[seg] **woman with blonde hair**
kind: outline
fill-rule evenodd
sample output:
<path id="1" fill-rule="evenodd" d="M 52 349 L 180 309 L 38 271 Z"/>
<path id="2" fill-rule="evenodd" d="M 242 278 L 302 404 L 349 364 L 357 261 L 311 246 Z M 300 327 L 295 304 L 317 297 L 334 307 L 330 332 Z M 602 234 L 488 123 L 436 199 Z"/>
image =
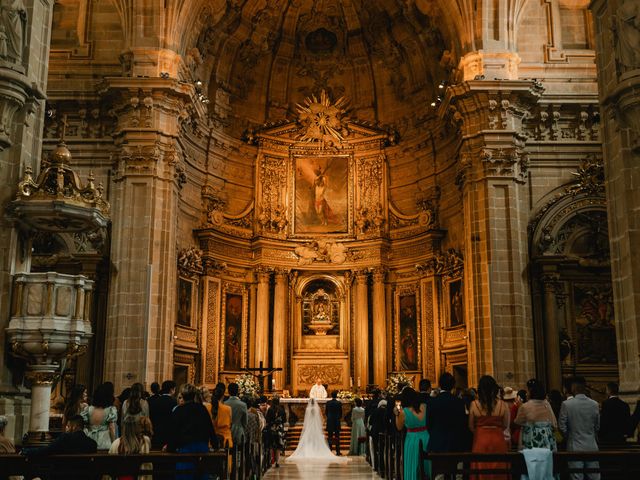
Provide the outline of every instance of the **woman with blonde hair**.
<path id="1" fill-rule="evenodd" d="M 132 416 L 127 416 L 122 423 L 122 436 L 116 439 L 112 444 L 109 450 L 109 454 L 127 455 L 132 454 L 146 454 L 150 452 L 151 442 L 150 438 L 143 434 L 143 427 L 139 418 Z M 137 480 L 149 480 L 153 477 L 150 475 L 138 475 Z M 133 480 L 134 476 L 120 476 L 118 480 Z M 143 464 L 141 468 L 147 470 L 151 468 L 151 464 Z"/>

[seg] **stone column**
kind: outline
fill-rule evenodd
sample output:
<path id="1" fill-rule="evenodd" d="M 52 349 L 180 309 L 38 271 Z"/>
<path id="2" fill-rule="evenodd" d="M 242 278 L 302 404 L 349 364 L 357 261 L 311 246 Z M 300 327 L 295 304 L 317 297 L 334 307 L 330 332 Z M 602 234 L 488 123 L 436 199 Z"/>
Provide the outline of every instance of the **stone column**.
<path id="1" fill-rule="evenodd" d="M 255 353 L 255 359 L 257 367 L 262 360 L 264 366 L 269 365 L 269 290 L 270 272 L 265 269 L 259 269 L 256 273 L 258 283 L 257 288 L 256 311 Z"/>
<path id="2" fill-rule="evenodd" d="M 593 0 L 590 5 L 594 17 L 596 33 L 596 56 L 602 116 L 605 174 L 611 256 L 611 265 L 620 385 L 621 394 L 631 401 L 636 401 L 640 380 L 640 257 L 634 251 L 640 243 L 640 198 L 635 179 L 640 177 L 640 77 L 640 53 L 638 49 L 640 6 L 637 0 Z"/>
<path id="3" fill-rule="evenodd" d="M 47 443 L 48 437 L 50 412 L 51 392 L 55 372 L 51 366 L 43 366 L 38 365 L 30 367 L 26 377 L 32 382 L 31 387 L 31 412 L 29 426 L 29 444 Z"/>
<path id="4" fill-rule="evenodd" d="M 464 281 L 469 309 L 467 319 L 471 339 L 469 347 L 469 382 L 474 385 L 483 373 L 494 375 L 500 384 L 522 384 L 535 373 L 533 330 L 529 284 L 524 273 L 528 267 L 528 246 L 527 227 L 528 191 L 526 185 L 528 170 L 528 155 L 525 150 L 525 139 L 521 133 L 524 113 L 535 105 L 542 93 L 542 86 L 532 81 L 493 81 L 470 81 L 448 88 L 447 95 L 448 108 L 459 114 L 457 126 L 463 139 L 458 168 L 457 182 L 461 189 L 464 224 Z M 494 345 L 501 345 L 500 352 L 494 351 Z"/>
<path id="5" fill-rule="evenodd" d="M 288 272 L 285 270 L 278 270 L 275 274 L 274 308 L 273 343 L 273 352 L 272 367 L 277 368 L 286 368 L 287 323 L 287 305 L 288 301 L 287 297 L 288 289 Z M 284 387 L 285 370 L 277 372 L 275 372 L 273 377 L 275 380 L 276 390 L 281 391 Z"/>
<path id="6" fill-rule="evenodd" d="M 364 390 L 368 382 L 369 361 L 368 354 L 369 343 L 368 326 L 368 275 L 366 271 L 355 272 L 356 285 L 355 296 L 356 294 L 355 317 L 355 374 L 354 383 L 359 390 Z"/>
<path id="7" fill-rule="evenodd" d="M 561 365 L 559 341 L 560 337 L 557 314 L 557 296 L 561 287 L 558 273 L 545 273 L 542 278 L 544 293 L 544 333 L 545 351 L 544 359 L 545 363 L 546 381 L 549 390 L 553 389 L 562 390 L 562 384 Z"/>
<path id="8" fill-rule="evenodd" d="M 384 282 L 385 276 L 385 270 L 382 268 L 376 268 L 373 272 L 373 287 L 372 291 L 373 301 L 373 349 L 374 377 L 373 382 L 380 388 L 384 388 L 386 382 L 387 372 L 387 357 L 386 352 L 387 346 L 386 323 L 385 286 Z"/>
<path id="9" fill-rule="evenodd" d="M 177 250 L 194 246 L 190 239 L 177 236 L 177 221 L 182 190 L 187 180 L 184 152 L 177 138 L 182 134 L 180 116 L 188 107 L 199 108 L 192 85 L 170 78 L 145 78 L 133 76 L 106 79 L 99 93 L 105 103 L 112 105 L 117 124 L 113 136 L 118 151 L 114 154 L 114 169 L 111 258 L 114 273 L 111 277 L 105 344 L 104 378 L 114 382 L 117 391 L 134 382 L 150 383 L 159 379 L 171 378 L 173 373 L 173 335 L 177 312 Z"/>

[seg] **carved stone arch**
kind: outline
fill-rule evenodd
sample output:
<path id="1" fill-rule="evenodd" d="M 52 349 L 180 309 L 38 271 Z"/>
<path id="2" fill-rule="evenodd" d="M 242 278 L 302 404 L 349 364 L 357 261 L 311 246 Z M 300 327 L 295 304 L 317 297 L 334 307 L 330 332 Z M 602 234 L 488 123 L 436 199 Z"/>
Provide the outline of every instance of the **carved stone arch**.
<path id="1" fill-rule="evenodd" d="M 530 251 L 532 260 L 536 261 L 542 257 L 549 256 L 575 257 L 581 254 L 588 255 L 588 253 L 578 251 L 580 237 L 586 235 L 593 235 L 595 241 L 603 236 L 607 239 L 606 202 L 604 196 L 585 194 L 572 195 L 565 190 L 562 194 L 558 194 L 542 207 L 530 225 Z"/>
<path id="2" fill-rule="evenodd" d="M 310 283 L 317 280 L 325 280 L 333 284 L 336 289 L 336 296 L 341 299 L 346 293 L 346 286 L 344 281 L 339 277 L 332 275 L 320 273 L 314 273 L 299 277 L 298 281 L 295 286 L 295 294 L 297 298 L 301 298 Z"/>
<path id="3" fill-rule="evenodd" d="M 603 389 L 606 381 L 616 381 L 618 373 L 612 295 L 606 200 L 602 194 L 578 190 L 580 184 L 572 185 L 555 194 L 540 208 L 530 224 L 531 287 L 532 291 L 538 372 L 538 376 L 545 379 L 549 388 L 560 389 L 563 376 L 579 374 L 586 377 L 592 389 Z"/>

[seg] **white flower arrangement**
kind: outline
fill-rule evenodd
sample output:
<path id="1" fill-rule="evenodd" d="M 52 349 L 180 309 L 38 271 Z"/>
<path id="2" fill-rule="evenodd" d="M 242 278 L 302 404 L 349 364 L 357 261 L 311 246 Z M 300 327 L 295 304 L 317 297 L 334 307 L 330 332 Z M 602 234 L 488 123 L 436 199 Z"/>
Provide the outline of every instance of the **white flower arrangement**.
<path id="1" fill-rule="evenodd" d="M 402 384 L 410 386 L 413 386 L 413 380 L 406 376 L 403 372 L 391 374 L 387 380 L 387 386 L 386 391 L 391 395 L 397 395 L 399 392 L 399 386 Z"/>
<path id="2" fill-rule="evenodd" d="M 250 397 L 255 398 L 259 396 L 259 386 L 255 379 L 253 375 L 249 374 L 243 374 L 237 376 L 235 380 L 239 387 L 239 392 L 240 396 L 246 396 Z"/>
<path id="3" fill-rule="evenodd" d="M 337 397 L 339 400 L 350 401 L 348 402 L 353 402 L 355 398 L 355 394 L 352 392 L 348 390 L 342 390 L 338 392 Z"/>

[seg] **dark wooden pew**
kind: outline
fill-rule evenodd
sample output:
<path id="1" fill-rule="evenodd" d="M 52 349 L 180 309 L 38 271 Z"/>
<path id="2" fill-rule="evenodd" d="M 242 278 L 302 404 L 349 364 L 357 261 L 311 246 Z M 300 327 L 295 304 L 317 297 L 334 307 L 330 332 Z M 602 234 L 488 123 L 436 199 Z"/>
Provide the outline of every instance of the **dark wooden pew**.
<path id="1" fill-rule="evenodd" d="M 25 480 L 39 477 L 43 480 L 70 479 L 100 479 L 102 475 L 109 475 L 114 478 L 126 475 L 153 475 L 153 478 L 175 478 L 176 472 L 183 474 L 209 474 L 218 476 L 223 479 L 227 477 L 227 460 L 228 454 L 226 449 L 204 454 L 189 454 L 155 453 L 140 455 L 110 455 L 105 453 L 69 455 L 31 456 L 12 454 L 0 455 L 0 478 L 7 478 L 11 476 L 23 476 Z M 142 468 L 145 464 L 150 464 L 151 469 Z M 185 468 L 177 470 L 178 465 Z"/>

